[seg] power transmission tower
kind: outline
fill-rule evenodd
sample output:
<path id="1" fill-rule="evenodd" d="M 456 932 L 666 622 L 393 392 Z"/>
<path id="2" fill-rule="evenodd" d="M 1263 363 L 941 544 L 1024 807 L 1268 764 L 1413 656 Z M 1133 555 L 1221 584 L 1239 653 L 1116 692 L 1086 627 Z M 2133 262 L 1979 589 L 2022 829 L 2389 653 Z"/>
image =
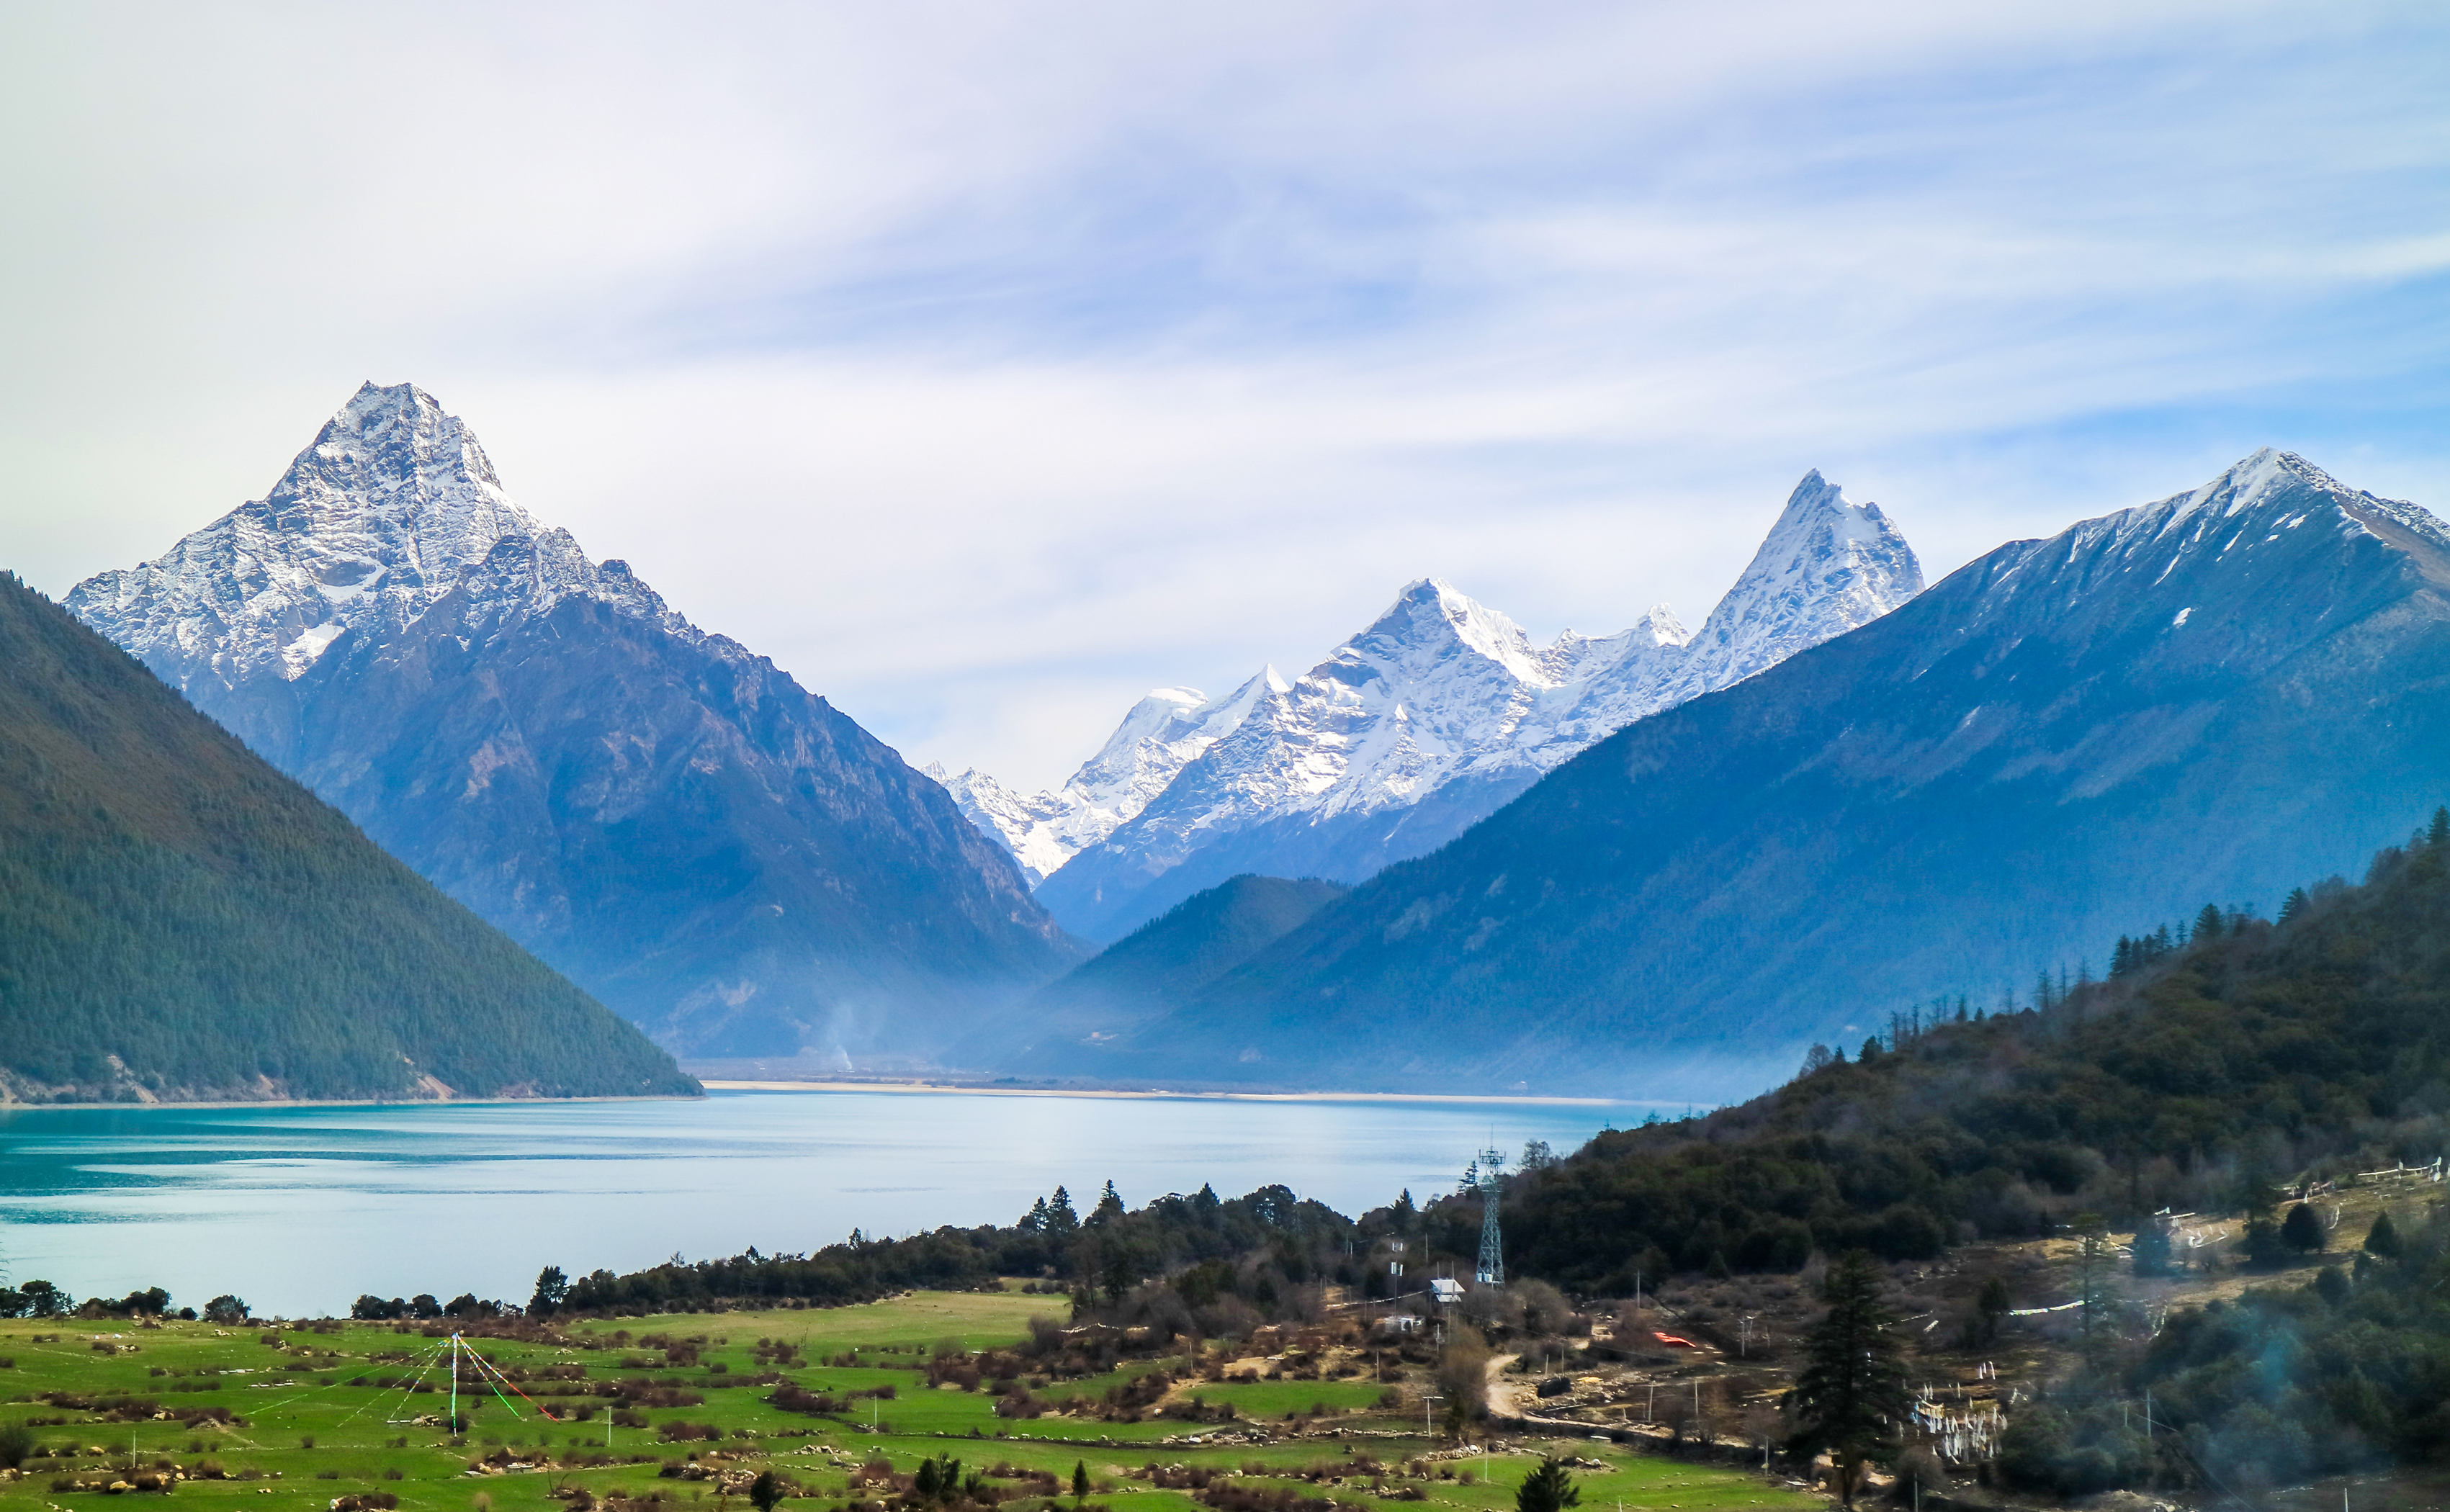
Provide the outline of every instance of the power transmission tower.
<path id="1" fill-rule="evenodd" d="M 1484 1221 L 1476 1280 L 1483 1285 L 1504 1285 L 1505 1279 L 1500 1221 L 1500 1178 L 1507 1156 L 1492 1147 L 1479 1156 L 1480 1185 L 1484 1200 Z"/>

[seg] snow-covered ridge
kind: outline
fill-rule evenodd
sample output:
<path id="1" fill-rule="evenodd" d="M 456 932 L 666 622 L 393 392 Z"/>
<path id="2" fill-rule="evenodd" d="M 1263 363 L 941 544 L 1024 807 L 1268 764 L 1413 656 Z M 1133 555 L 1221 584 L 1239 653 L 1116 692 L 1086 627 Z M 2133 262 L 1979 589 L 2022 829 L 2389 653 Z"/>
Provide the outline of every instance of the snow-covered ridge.
<path id="1" fill-rule="evenodd" d="M 746 651 L 690 625 L 619 560 L 592 564 L 569 532 L 543 526 L 511 501 L 476 436 L 411 383 L 380 388 L 368 382 L 336 414 L 266 494 L 197 530 L 150 563 L 97 574 L 70 591 L 68 609 L 184 686 L 202 675 L 231 688 L 265 675 L 295 682 L 347 633 L 405 627 L 459 591 L 472 615 L 544 611 L 572 594 L 589 596 L 733 660 Z"/>
<path id="2" fill-rule="evenodd" d="M 1011 851 L 1033 888 L 1086 845 L 1095 843 L 1136 816 L 1189 764 L 1239 725 L 1261 697 L 1289 686 L 1272 668 L 1266 668 L 1223 700 L 1212 702 L 1195 688 L 1157 688 L 1134 706 L 1109 739 L 1059 790 L 1021 796 L 975 768 L 949 777 L 940 762 L 923 769 L 946 787 L 966 818 Z"/>
<path id="3" fill-rule="evenodd" d="M 1020 801 L 973 771 L 950 783 L 967 812 L 1016 850 L 1068 823 L 1069 852 L 1049 845 L 1021 858 L 1034 882 L 1103 841 L 1098 863 L 1142 876 L 1162 871 L 1221 836 L 1282 818 L 1327 818 L 1407 807 L 1468 778 L 1494 793 L 1546 771 L 1636 719 L 1739 680 L 1890 611 L 1921 591 L 1921 570 L 1902 537 L 1874 504 L 1855 504 L 1815 472 L 1800 482 L 1755 558 L 1697 634 L 1689 634 L 1666 606 L 1654 607 L 1629 630 L 1598 639 L 1567 631 L 1540 648 L 1510 619 L 1437 578 L 1410 583 L 1379 618 L 1290 685 L 1276 679 L 1132 815 L 1080 824 L 1072 788 Z M 1107 759 L 1123 731 L 1082 772 Z"/>
<path id="4" fill-rule="evenodd" d="M 2081 521 L 2053 537 L 2018 544 L 1998 553 L 1993 587 L 2034 581 L 2051 582 L 2069 607 L 2113 602 L 2143 588 L 2155 590 L 2192 564 L 2214 558 L 2249 563 L 2267 551 L 2285 550 L 2310 526 L 2347 534 L 2392 535 L 2431 550 L 2437 571 L 2450 573 L 2450 526 L 2419 505 L 2351 488 L 2296 454 L 2265 448 L 2253 453 L 2190 492 Z M 1984 612 L 2010 612 L 2004 597 L 1986 598 Z"/>

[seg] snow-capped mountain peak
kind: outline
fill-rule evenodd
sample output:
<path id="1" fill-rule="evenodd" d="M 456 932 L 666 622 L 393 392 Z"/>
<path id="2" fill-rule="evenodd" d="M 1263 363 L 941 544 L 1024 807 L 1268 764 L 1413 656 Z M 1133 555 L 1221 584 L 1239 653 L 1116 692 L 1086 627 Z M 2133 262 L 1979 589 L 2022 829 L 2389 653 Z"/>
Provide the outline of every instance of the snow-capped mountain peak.
<path id="1" fill-rule="evenodd" d="M 1425 578 L 1407 585 L 1390 610 L 1344 649 L 1361 657 L 1378 656 L 1413 667 L 1464 649 L 1498 665 L 1519 681 L 1545 682 L 1547 674 L 1526 633 L 1507 616 L 1483 605 L 1441 579 Z"/>
<path id="2" fill-rule="evenodd" d="M 1799 482 L 1753 559 L 1692 641 L 1697 656 L 1708 664 L 1701 691 L 1740 682 L 1812 645 L 1876 619 L 1920 592 L 1923 583 L 1919 564 L 1904 539 L 1875 503 L 1856 504 L 1814 469 Z"/>
<path id="3" fill-rule="evenodd" d="M 946 787 L 964 815 L 1011 852 L 1033 888 L 1085 845 L 1094 844 L 1138 814 L 1190 763 L 1240 725 L 1259 701 L 1290 686 L 1270 665 L 1221 700 L 1210 701 L 1196 688 L 1157 688 L 1133 706 L 1107 742 L 1057 791 L 1021 795 L 974 768 L 949 778 L 939 762 L 924 770 Z"/>
<path id="4" fill-rule="evenodd" d="M 1543 649 L 1512 620 L 1437 577 L 1409 583 L 1389 609 L 1303 676 L 1269 695 L 1132 819 L 1080 852 L 1040 897 L 1068 929 L 1108 939 L 1236 869 L 1358 882 L 1386 862 L 1433 848 L 1566 759 L 1635 720 L 1740 679 L 1893 609 L 1921 590 L 1920 568 L 1900 534 L 1874 504 L 1856 505 L 1816 471 L 1799 482 L 1759 552 L 1697 636 L 1662 604 L 1612 637 L 1565 632 Z"/>
<path id="5" fill-rule="evenodd" d="M 265 674 L 295 682 L 348 633 L 412 623 L 457 591 L 477 610 L 545 609 L 572 593 L 584 593 L 728 654 L 738 649 L 688 625 L 622 562 L 591 563 L 569 532 L 543 526 L 510 499 L 474 434 L 414 383 L 381 387 L 367 382 L 325 425 L 267 493 L 187 536 L 156 560 L 95 575 L 72 590 L 66 607 L 191 693 L 200 675 L 229 688 Z"/>

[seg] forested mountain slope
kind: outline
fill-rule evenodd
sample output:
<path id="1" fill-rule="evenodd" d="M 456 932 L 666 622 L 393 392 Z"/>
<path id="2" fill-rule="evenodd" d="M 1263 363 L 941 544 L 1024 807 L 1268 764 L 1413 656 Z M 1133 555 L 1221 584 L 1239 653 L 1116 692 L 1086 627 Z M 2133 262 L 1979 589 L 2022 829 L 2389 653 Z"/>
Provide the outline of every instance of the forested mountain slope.
<path id="1" fill-rule="evenodd" d="M 1712 1101 L 1744 1095 L 1792 1065 L 1808 1042 L 1867 1029 L 1916 996 L 1943 990 L 1993 1004 L 2179 895 L 2267 906 L 2293 880 L 2356 864 L 2439 790 L 2450 752 L 2450 533 L 2421 509 L 2354 491 L 2294 456 L 2263 452 L 2194 492 L 1992 552 L 1890 614 L 1738 685 L 1641 721 L 1584 754 L 1441 851 L 1385 871 L 1240 969 L 1114 1046 L 1070 1057 L 1092 1074 L 1238 1082 L 1567 1091 Z M 1393 1024 L 1411 1024 L 1404 1057 L 1360 1062 L 1336 1053 Z"/>
<path id="2" fill-rule="evenodd" d="M 1295 880 L 1244 874 L 1189 898 L 1025 1000 L 1009 1018 L 956 1049 L 952 1058 L 960 1066 L 993 1066 L 1047 1048 L 1102 1040 L 1166 1012 L 1171 1004 L 1242 963 L 1351 890 L 1342 883 L 1312 878 Z"/>
<path id="3" fill-rule="evenodd" d="M 0 1095 L 20 1099 L 316 1098 L 692 1094 L 697 1086 L 636 1031 L 370 842 L 344 817 L 272 768 L 119 649 L 15 580 L 0 573 Z"/>
<path id="4" fill-rule="evenodd" d="M 2110 1290 L 2122 1295 L 2186 1261 L 2153 1215 L 2175 1211 L 2237 1240 L 2192 1255 L 2191 1270 L 2243 1270 L 2245 1295 L 2159 1316 L 2137 1306 L 2092 1338 L 2090 1358 L 2012 1413 L 2002 1467 L 2021 1483 L 2072 1494 L 2129 1486 L 2265 1483 L 2441 1457 L 2450 1442 L 2450 1226 L 2428 1180 L 2383 1184 L 2379 1200 L 2397 1223 L 2336 1229 L 2288 1213 L 2286 1190 L 2437 1159 L 2450 1145 L 2450 811 L 2438 810 L 2428 831 L 2377 856 L 2363 885 L 2330 882 L 2287 896 L 2276 922 L 2212 910 L 2112 947 L 2123 970 L 2039 1011 L 1958 1019 L 1954 1005 L 1934 1005 L 1847 1059 L 1816 1054 L 1813 1068 L 1772 1094 L 1703 1117 L 1604 1134 L 1570 1159 L 1509 1181 L 1504 1208 L 1509 1267 L 1593 1293 L 1628 1291 L 1634 1270 L 1784 1270 L 1857 1245 L 1892 1259 L 1924 1259 L 1963 1241 L 2066 1235 L 2076 1225 L 2138 1236 Z M 1444 1248 L 1465 1251 L 1479 1229 L 1477 1202 L 1456 1199 L 1432 1213 Z M 2290 1268 L 2304 1222 L 2333 1270 Z M 2164 1439 L 2147 1439 L 2136 1405 L 2149 1391 Z M 1950 1350 L 1945 1330 L 1921 1347 Z"/>

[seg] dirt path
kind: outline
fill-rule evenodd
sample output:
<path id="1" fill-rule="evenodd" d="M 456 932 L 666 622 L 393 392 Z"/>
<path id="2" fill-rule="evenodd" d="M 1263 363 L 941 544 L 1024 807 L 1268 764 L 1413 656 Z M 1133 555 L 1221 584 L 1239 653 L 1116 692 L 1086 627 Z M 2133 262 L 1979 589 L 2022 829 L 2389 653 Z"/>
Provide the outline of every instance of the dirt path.
<path id="1" fill-rule="evenodd" d="M 1491 1358 L 1486 1367 L 1486 1393 L 1488 1409 L 1491 1413 L 1507 1417 L 1520 1417 L 1526 1415 L 1518 1395 L 1516 1383 L 1507 1379 L 1503 1373 L 1519 1359 L 1519 1355 L 1509 1354 Z"/>

